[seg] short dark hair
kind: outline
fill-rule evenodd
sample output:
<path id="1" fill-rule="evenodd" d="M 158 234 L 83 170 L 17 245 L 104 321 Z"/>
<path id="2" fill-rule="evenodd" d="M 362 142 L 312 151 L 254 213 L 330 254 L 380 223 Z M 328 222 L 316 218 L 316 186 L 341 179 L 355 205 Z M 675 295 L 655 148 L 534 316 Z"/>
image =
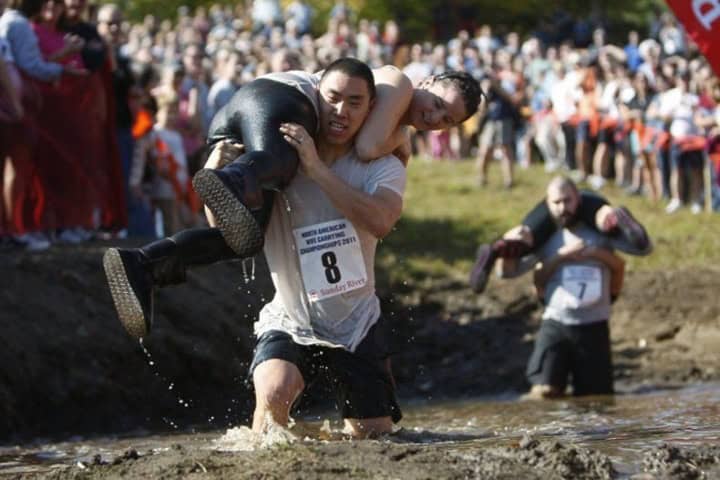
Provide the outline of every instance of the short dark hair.
<path id="1" fill-rule="evenodd" d="M 466 111 L 466 115 L 465 120 L 473 115 L 477 112 L 482 101 L 487 99 L 486 95 L 483 91 L 478 81 L 473 76 L 466 72 L 458 71 L 448 71 L 435 75 L 429 78 L 428 86 L 438 82 L 440 82 L 451 85 L 459 91 L 463 98 Z"/>
<path id="2" fill-rule="evenodd" d="M 46 0 L 11 0 L 8 4 L 9 8 L 17 10 L 29 19 L 34 17 L 42 11 L 42 8 Z"/>
<path id="3" fill-rule="evenodd" d="M 373 73 L 367 64 L 355 58 L 349 57 L 345 57 L 336 60 L 329 64 L 324 71 L 319 82 L 322 82 L 328 74 L 334 71 L 342 72 L 351 77 L 359 77 L 366 81 L 371 101 L 376 97 L 376 91 Z"/>

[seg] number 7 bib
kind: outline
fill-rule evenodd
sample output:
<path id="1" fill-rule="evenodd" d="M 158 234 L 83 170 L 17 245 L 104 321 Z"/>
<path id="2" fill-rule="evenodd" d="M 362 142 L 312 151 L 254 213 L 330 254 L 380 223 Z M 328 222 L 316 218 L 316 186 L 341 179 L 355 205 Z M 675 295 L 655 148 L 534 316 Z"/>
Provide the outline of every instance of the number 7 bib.
<path id="1" fill-rule="evenodd" d="M 342 294 L 362 287 L 367 284 L 367 275 L 359 238 L 353 225 L 345 219 L 341 219 L 299 228 L 293 230 L 305 290 L 310 301 L 316 301 Z"/>
<path id="2" fill-rule="evenodd" d="M 571 266 L 565 265 L 562 271 L 562 292 L 566 306 L 570 308 L 579 308 L 588 307 L 596 303 L 601 298 L 602 292 L 602 278 L 600 268 L 592 266 Z"/>

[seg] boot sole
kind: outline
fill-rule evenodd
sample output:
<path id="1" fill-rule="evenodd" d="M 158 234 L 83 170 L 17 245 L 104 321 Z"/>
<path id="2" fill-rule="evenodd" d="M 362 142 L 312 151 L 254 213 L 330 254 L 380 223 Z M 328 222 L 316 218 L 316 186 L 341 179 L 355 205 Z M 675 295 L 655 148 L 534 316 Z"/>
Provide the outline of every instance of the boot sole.
<path id="1" fill-rule="evenodd" d="M 131 286 L 119 251 L 115 248 L 109 248 L 103 256 L 103 265 L 113 301 L 119 318 L 124 328 L 132 337 L 139 338 L 146 336 L 148 332 L 145 318 L 142 307 Z"/>
<path id="2" fill-rule="evenodd" d="M 203 202 L 211 211 L 215 218 L 217 226 L 226 242 L 238 255 L 244 258 L 253 255 L 262 248 L 264 241 L 264 234 L 249 209 L 238 200 L 229 190 L 212 169 L 202 169 L 193 178 L 193 186 L 196 192 Z"/>

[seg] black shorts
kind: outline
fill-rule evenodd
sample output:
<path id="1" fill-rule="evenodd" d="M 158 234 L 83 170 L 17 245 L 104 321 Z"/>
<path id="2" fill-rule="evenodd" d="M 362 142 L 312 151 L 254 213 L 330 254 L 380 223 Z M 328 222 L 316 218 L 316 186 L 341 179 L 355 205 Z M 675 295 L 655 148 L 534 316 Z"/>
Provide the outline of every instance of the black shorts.
<path id="1" fill-rule="evenodd" d="M 274 330 L 264 333 L 258 340 L 250 370 L 250 375 L 259 364 L 269 359 L 280 359 L 292 363 L 298 367 L 306 385 L 322 378 L 328 381 L 335 393 L 336 405 L 343 418 L 358 419 L 389 417 L 396 423 L 403 417 L 396 399 L 394 381 L 389 367 L 390 345 L 389 338 L 385 331 L 385 323 L 381 317 L 353 353 L 344 349 L 312 345 L 308 346 L 296 344 L 291 336 L 281 331 Z"/>
<path id="2" fill-rule="evenodd" d="M 613 374 L 608 321 L 602 321 L 586 325 L 570 326 L 551 320 L 544 320 L 535 341 L 535 346 L 527 366 L 527 377 L 532 385 L 549 385 L 564 390 L 568 382 L 568 376 L 572 375 L 573 395 L 589 395 L 610 394 L 614 393 L 613 382 Z"/>

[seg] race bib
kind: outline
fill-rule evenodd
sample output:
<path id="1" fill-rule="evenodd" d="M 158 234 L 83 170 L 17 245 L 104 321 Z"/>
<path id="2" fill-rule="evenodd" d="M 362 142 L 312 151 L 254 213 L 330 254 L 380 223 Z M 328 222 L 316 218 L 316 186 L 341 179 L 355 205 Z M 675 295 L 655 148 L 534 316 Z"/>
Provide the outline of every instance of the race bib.
<path id="1" fill-rule="evenodd" d="M 353 225 L 346 218 L 300 228 L 294 230 L 294 234 L 304 286 L 308 297 L 310 301 L 316 301 L 352 291 L 365 286 L 368 281 L 359 238 Z"/>
<path id="2" fill-rule="evenodd" d="M 558 293 L 562 302 L 566 308 L 581 308 L 590 306 L 596 303 L 601 298 L 602 292 L 602 277 L 600 268 L 592 266 L 564 266 L 562 272 L 562 283 Z"/>

